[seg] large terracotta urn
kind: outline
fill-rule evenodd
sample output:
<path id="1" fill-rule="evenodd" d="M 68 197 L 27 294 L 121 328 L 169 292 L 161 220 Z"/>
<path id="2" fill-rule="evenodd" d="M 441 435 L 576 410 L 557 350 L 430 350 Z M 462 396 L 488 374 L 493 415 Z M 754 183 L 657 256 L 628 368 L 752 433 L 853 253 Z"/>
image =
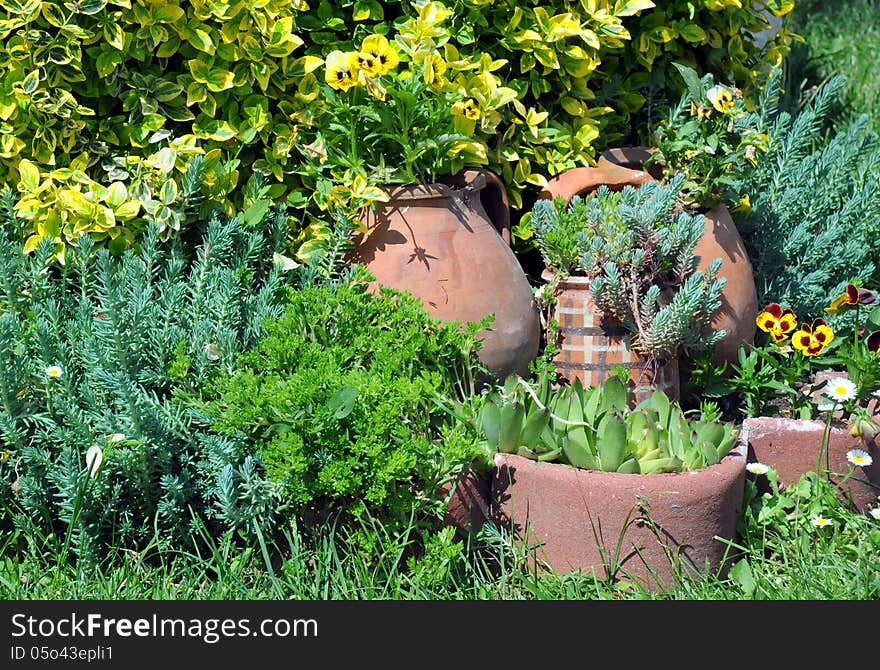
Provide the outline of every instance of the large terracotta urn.
<path id="1" fill-rule="evenodd" d="M 721 296 L 721 305 L 712 317 L 711 326 L 717 330 L 724 329 L 727 335 L 715 346 L 715 361 L 733 364 L 737 362 L 740 345 L 753 342 L 756 330 L 755 319 L 759 311 L 753 269 L 743 242 L 727 208 L 722 204 L 704 213 L 707 227 L 694 252 L 701 258 L 697 267 L 705 272 L 714 258 L 723 259 L 719 275 L 727 280 Z M 626 147 L 606 151 L 600 156 L 596 166 L 570 169 L 550 180 L 541 195 L 545 198 L 563 197 L 568 201 L 575 195 L 588 194 L 603 184 L 614 190 L 620 190 L 627 186 L 637 187 L 645 182 L 659 178 L 659 174 L 641 169 L 651 150 L 643 147 Z"/>
<path id="2" fill-rule="evenodd" d="M 540 313 L 528 280 L 510 245 L 510 210 L 505 188 L 497 176 L 487 170 L 466 170 L 442 183 L 402 186 L 388 190 L 389 200 L 364 211 L 363 220 L 369 232 L 356 238 L 351 260 L 364 264 L 376 276 L 376 283 L 409 292 L 419 298 L 430 314 L 445 321 L 476 322 L 491 314 L 495 318 L 489 329 L 477 334 L 482 343 L 478 358 L 499 381 L 511 374 L 526 375 L 539 350 L 541 334 Z"/>

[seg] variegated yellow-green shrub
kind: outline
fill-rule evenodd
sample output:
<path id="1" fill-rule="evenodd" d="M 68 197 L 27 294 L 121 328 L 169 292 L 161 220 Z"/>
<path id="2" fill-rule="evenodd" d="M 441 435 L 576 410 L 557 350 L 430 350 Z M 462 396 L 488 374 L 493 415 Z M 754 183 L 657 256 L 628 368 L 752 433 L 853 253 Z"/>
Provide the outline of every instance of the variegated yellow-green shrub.
<path id="1" fill-rule="evenodd" d="M 770 26 L 768 16 L 789 14 L 794 0 L 666 0 L 657 3 L 650 0 L 445 0 L 429 2 L 417 0 L 408 15 L 402 3 L 386 1 L 345 0 L 319 3 L 298 19 L 307 52 L 325 55 L 332 48 L 348 49 L 367 33 L 398 31 L 398 41 L 431 39 L 452 72 L 468 73 L 475 63 L 492 62 L 492 75 L 503 87 L 515 90 L 518 98 L 500 108 L 495 133 L 489 143 L 489 166 L 500 174 L 509 188 L 513 207 L 520 207 L 523 190 L 542 186 L 546 179 L 568 168 L 592 163 L 596 153 L 630 132 L 632 117 L 645 103 L 644 92 L 653 76 L 673 89 L 669 97 L 675 100 L 684 88 L 671 63 L 682 62 L 749 92 L 757 74 L 785 54 L 793 36 L 783 27 L 760 49 L 754 35 Z"/>
<path id="2" fill-rule="evenodd" d="M 32 235 L 56 238 L 59 253 L 85 233 L 122 246 L 143 229 L 147 218 L 156 218 L 168 236 L 182 225 L 183 174 L 192 155 L 203 155 L 205 183 L 201 195 L 232 208 L 241 207 L 248 178 L 259 171 L 271 182 L 265 197 L 287 196 L 303 213 L 296 221 L 303 242 L 316 227 L 308 211 L 316 190 L 298 174 L 303 154 L 302 132 L 314 123 L 319 90 L 316 72 L 332 49 L 350 50 L 370 33 L 394 35 L 402 51 L 422 65 L 427 76 L 437 72 L 477 101 L 483 113 L 476 134 L 485 140 L 487 165 L 505 179 L 513 207 L 521 207 L 523 194 L 566 168 L 591 163 L 597 151 L 627 131 L 632 114 L 640 108 L 649 74 L 665 70 L 676 59 L 748 90 L 750 72 L 760 67 L 760 59 L 783 54 L 790 36 L 783 29 L 760 54 L 748 30 L 765 27 L 764 9 L 785 14 L 792 0 L 675 0 L 659 3 L 643 0 L 453 0 L 442 2 L 371 0 L 262 0 L 253 3 L 228 0 L 78 0 L 71 2 L 0 0 L 0 181 L 21 188 L 20 216 L 32 222 Z"/>
<path id="3" fill-rule="evenodd" d="M 274 196 L 283 193 L 299 158 L 295 148 L 297 127 L 308 114 L 308 70 L 320 61 L 305 55 L 295 28 L 295 15 L 307 5 L 297 0 L 270 0 L 257 2 L 130 0 L 78 0 L 74 2 L 42 2 L 38 0 L 1 0 L 0 17 L 0 183 L 16 186 L 21 194 L 17 214 L 33 224 L 27 249 L 32 249 L 44 236 L 56 240 L 57 258 L 63 262 L 65 247 L 86 234 L 120 249 L 133 240 L 149 218 L 158 222 L 166 237 L 182 227 L 188 186 L 197 181 L 183 175 L 192 156 L 203 156 L 200 196 L 231 209 L 242 204 L 245 177 L 260 169 L 276 181 Z"/>

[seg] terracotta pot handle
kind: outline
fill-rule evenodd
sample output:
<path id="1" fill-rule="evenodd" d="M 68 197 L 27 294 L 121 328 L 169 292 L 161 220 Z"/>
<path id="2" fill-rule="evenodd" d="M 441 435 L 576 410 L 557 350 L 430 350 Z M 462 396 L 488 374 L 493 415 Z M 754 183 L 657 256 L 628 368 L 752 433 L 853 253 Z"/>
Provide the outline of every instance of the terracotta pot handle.
<path id="1" fill-rule="evenodd" d="M 599 187 L 604 185 L 615 191 L 621 190 L 626 186 L 636 187 L 653 179 L 649 173 L 644 171 L 631 169 L 605 161 L 594 167 L 580 167 L 567 170 L 548 181 L 547 185 L 541 192 L 541 197 L 545 199 L 554 199 L 562 196 L 568 204 L 573 196 L 589 194 Z"/>
<path id="2" fill-rule="evenodd" d="M 509 201 L 504 183 L 497 175 L 490 171 L 483 169 L 470 169 L 463 172 L 465 183 L 478 191 L 481 203 L 487 214 L 490 221 L 505 242 L 509 245 L 511 244 L 511 221 Z"/>

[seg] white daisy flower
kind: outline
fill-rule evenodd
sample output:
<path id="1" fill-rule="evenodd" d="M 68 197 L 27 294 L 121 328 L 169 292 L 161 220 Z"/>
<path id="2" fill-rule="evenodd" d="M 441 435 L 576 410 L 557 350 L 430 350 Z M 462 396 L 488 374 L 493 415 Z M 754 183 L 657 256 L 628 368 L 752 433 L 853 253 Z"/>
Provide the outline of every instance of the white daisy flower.
<path id="1" fill-rule="evenodd" d="M 856 397 L 857 393 L 857 388 L 854 382 L 847 378 L 836 378 L 830 380 L 824 392 L 825 396 L 834 401 L 843 402 L 850 400 Z"/>
<path id="2" fill-rule="evenodd" d="M 852 449 L 847 452 L 847 459 L 851 464 L 862 467 L 867 467 L 873 464 L 873 458 L 865 451 L 858 449 Z"/>
<path id="3" fill-rule="evenodd" d="M 869 510 L 869 514 L 876 520 L 880 520 L 880 507 L 876 507 Z"/>
<path id="4" fill-rule="evenodd" d="M 103 452 L 100 446 L 94 443 L 86 452 L 86 462 L 89 469 L 91 478 L 95 478 L 102 463 L 103 459 Z"/>
<path id="5" fill-rule="evenodd" d="M 811 519 L 811 523 L 815 526 L 820 527 L 830 526 L 833 522 L 829 519 L 820 514 L 815 516 Z"/>
<path id="6" fill-rule="evenodd" d="M 761 475 L 765 475 L 770 469 L 770 467 L 763 463 L 754 462 L 746 464 L 746 470 L 752 474 Z"/>
<path id="7" fill-rule="evenodd" d="M 63 370 L 60 366 L 56 365 L 52 365 L 45 368 L 45 373 L 48 377 L 53 378 L 59 378 L 63 375 Z"/>

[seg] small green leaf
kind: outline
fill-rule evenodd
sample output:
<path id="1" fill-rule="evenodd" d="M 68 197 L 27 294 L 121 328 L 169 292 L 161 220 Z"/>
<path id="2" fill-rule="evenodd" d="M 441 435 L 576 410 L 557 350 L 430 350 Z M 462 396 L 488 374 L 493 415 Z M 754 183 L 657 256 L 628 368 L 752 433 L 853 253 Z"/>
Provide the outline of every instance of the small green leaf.
<path id="1" fill-rule="evenodd" d="M 638 474 L 641 472 L 638 460 L 634 458 L 630 458 L 622 463 L 617 470 L 618 473 L 627 474 Z"/>
<path id="2" fill-rule="evenodd" d="M 696 43 L 703 42 L 706 38 L 706 33 L 702 28 L 695 24 L 687 24 L 679 30 L 680 35 L 688 42 Z"/>
<path id="3" fill-rule="evenodd" d="M 98 56 L 96 60 L 96 70 L 98 75 L 103 78 L 108 76 L 113 73 L 117 66 L 121 64 L 123 57 L 121 52 L 117 51 L 102 51 Z"/>
<path id="4" fill-rule="evenodd" d="M 178 193 L 177 184 L 171 179 L 167 179 L 160 190 L 159 197 L 162 203 L 166 205 L 171 205 L 176 200 Z"/>
<path id="5" fill-rule="evenodd" d="M 487 400 L 484 404 L 480 413 L 480 425 L 489 444 L 492 448 L 497 448 L 500 442 L 500 409 L 495 401 Z"/>
<path id="6" fill-rule="evenodd" d="M 105 24 L 104 29 L 104 33 L 105 41 L 111 46 L 120 51 L 124 50 L 124 41 L 125 35 L 122 25 L 116 22 Z"/>
<path id="7" fill-rule="evenodd" d="M 682 64 L 673 62 L 672 64 L 680 73 L 688 90 L 690 97 L 695 100 L 701 100 L 703 96 L 702 91 L 702 85 L 698 74 L 694 69 Z"/>
<path id="8" fill-rule="evenodd" d="M 118 208 L 128 197 L 127 189 L 124 183 L 115 180 L 108 188 L 105 201 L 108 205 L 114 209 Z"/>
<path id="9" fill-rule="evenodd" d="M 651 0 L 618 0 L 615 6 L 614 15 L 618 17 L 633 15 L 641 11 L 655 7 L 655 3 Z"/>
<path id="10" fill-rule="evenodd" d="M 24 93 L 29 95 L 36 91 L 39 85 L 40 79 L 40 75 L 39 70 L 33 70 L 25 76 L 21 83 L 21 86 Z"/>
<path id="11" fill-rule="evenodd" d="M 246 226 L 253 227 L 260 224 L 268 211 L 271 203 L 265 199 L 260 199 L 249 206 L 242 215 L 242 219 Z"/>
<path id="12" fill-rule="evenodd" d="M 588 444 L 581 441 L 573 435 L 565 435 L 562 440 L 562 450 L 568 462 L 573 466 L 585 469 L 598 469 L 599 465 Z"/>
<path id="13" fill-rule="evenodd" d="M 604 416 L 598 427 L 597 448 L 600 466 L 603 471 L 616 472 L 625 459 L 627 451 L 627 438 L 625 422 L 617 416 L 611 414 Z"/>
<path id="14" fill-rule="evenodd" d="M 627 407 L 627 391 L 619 377 L 613 376 L 606 380 L 601 390 L 602 398 L 602 407 L 603 411 L 623 410 Z"/>
<path id="15" fill-rule="evenodd" d="M 522 428 L 521 437 L 520 441 L 523 445 L 533 449 L 538 441 L 545 428 L 549 424 L 550 418 L 550 413 L 548 409 L 541 410 L 536 408 L 526 419 Z"/>
<path id="16" fill-rule="evenodd" d="M 340 389 L 332 395 L 327 404 L 327 408 L 336 419 L 342 419 L 348 416 L 353 410 L 357 400 L 358 390 L 356 387 L 347 386 Z"/>
<path id="17" fill-rule="evenodd" d="M 729 574 L 730 579 L 739 585 L 745 595 L 751 597 L 755 592 L 757 585 L 749 564 L 748 559 L 743 558 L 731 567 Z"/>
<path id="18" fill-rule="evenodd" d="M 499 449 L 502 453 L 514 453 L 520 444 L 520 437 L 525 411 L 523 404 L 517 400 L 512 403 L 508 404 L 501 408 L 501 429 Z"/>
<path id="19" fill-rule="evenodd" d="M 20 183 L 24 186 L 27 191 L 32 192 L 38 188 L 40 180 L 40 172 L 37 166 L 28 159 L 22 159 L 19 163 Z"/>
<path id="20" fill-rule="evenodd" d="M 107 2 L 106 0 L 78 0 L 70 6 L 78 13 L 89 15 L 93 15 L 98 13 L 105 9 Z"/>
<path id="21" fill-rule="evenodd" d="M 213 55 L 215 51 L 215 46 L 209 34 L 203 30 L 199 29 L 195 29 L 190 32 L 187 38 L 188 42 L 195 48 L 208 54 Z"/>

